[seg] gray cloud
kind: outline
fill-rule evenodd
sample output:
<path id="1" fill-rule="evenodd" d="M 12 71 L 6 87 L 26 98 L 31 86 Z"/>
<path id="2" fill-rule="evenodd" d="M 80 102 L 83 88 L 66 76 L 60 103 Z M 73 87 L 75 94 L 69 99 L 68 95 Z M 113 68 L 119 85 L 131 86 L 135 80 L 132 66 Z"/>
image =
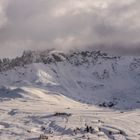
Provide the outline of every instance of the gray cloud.
<path id="1" fill-rule="evenodd" d="M 140 43 L 139 39 L 140 33 L 140 18 L 139 20 L 140 12 L 139 8 L 140 6 L 140 0 L 118 0 L 120 1 L 112 0 L 59 0 L 1 0 L 0 3 L 0 57 L 10 56 L 9 57 L 17 55 L 26 49 L 39 49 L 50 48 L 54 47 L 58 49 L 68 50 L 74 48 L 83 48 L 92 47 L 115 52 L 120 53 L 140 53 Z"/>

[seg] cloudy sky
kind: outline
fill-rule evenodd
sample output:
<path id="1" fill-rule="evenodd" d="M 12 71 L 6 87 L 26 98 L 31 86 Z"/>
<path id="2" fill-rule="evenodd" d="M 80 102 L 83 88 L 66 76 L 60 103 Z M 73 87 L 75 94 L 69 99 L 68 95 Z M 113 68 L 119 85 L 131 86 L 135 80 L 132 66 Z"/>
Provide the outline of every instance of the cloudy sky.
<path id="1" fill-rule="evenodd" d="M 24 50 L 29 49 L 38 49 L 51 48 L 53 47 L 67 51 L 67 50 L 75 48 L 82 49 L 82 48 L 86 49 L 90 47 L 121 53 L 131 54 L 140 53 L 140 0 L 0 0 L 0 57 L 12 57 L 19 54 Z"/>

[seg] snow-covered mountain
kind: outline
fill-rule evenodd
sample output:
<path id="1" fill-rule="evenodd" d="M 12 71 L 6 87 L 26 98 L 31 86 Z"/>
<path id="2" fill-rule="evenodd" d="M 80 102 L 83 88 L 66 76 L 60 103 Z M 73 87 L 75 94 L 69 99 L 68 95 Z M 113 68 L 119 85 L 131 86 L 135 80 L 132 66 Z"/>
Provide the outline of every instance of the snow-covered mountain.
<path id="1" fill-rule="evenodd" d="M 24 52 L 22 56 L 14 59 L 6 59 L 0 60 L 0 139 L 5 140 L 64 140 L 129 140 L 140 140 L 140 93 L 140 57 L 120 56 L 115 56 L 106 54 L 99 51 L 76 51 L 67 53 L 51 50 L 45 51 L 30 51 Z"/>
<path id="2" fill-rule="evenodd" d="M 106 107 L 111 107 L 121 109 L 134 109 L 140 107 L 140 84 L 139 86 L 140 78 L 140 57 L 122 56 L 117 56 L 109 55 L 100 51 L 80 51 L 74 52 L 64 53 L 57 51 L 50 51 L 30 51 L 24 52 L 22 56 L 11 60 L 5 58 L 0 64 L 1 65 L 0 80 L 1 89 L 8 87 L 16 87 L 20 88 L 25 87 L 36 87 L 42 89 L 42 88 L 55 93 L 58 93 L 79 102 L 84 103 L 98 105 Z"/>

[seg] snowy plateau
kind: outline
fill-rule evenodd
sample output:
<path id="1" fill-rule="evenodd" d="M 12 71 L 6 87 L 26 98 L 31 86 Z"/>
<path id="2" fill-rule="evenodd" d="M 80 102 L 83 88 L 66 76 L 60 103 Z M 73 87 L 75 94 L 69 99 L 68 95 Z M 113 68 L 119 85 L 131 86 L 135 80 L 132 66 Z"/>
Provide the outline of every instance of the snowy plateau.
<path id="1" fill-rule="evenodd" d="M 45 51 L 25 51 L 22 56 L 12 59 L 4 59 L 0 61 L 0 140 L 77 140 L 140 140 L 140 57 L 136 56 L 116 56 L 107 54 L 100 51 L 72 51 L 68 53 L 64 53 L 57 51 Z"/>

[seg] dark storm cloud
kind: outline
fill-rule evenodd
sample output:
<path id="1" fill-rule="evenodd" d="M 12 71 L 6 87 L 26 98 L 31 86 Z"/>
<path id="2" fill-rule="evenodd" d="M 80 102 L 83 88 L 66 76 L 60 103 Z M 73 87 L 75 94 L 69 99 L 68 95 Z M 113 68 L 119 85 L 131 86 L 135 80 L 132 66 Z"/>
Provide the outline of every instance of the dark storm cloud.
<path id="1" fill-rule="evenodd" d="M 140 42 L 139 38 L 140 34 L 140 18 L 139 20 L 140 12 L 139 8 L 140 6 L 140 0 L 118 0 L 120 1 L 112 0 L 48 0 L 1 0 L 0 3 L 0 53 L 1 57 L 9 55 L 11 56 L 16 55 L 26 49 L 33 49 L 50 48 L 54 47 L 58 49 L 68 50 L 74 48 L 85 49 L 90 46 L 101 49 L 107 50 L 119 53 L 140 53 Z"/>

